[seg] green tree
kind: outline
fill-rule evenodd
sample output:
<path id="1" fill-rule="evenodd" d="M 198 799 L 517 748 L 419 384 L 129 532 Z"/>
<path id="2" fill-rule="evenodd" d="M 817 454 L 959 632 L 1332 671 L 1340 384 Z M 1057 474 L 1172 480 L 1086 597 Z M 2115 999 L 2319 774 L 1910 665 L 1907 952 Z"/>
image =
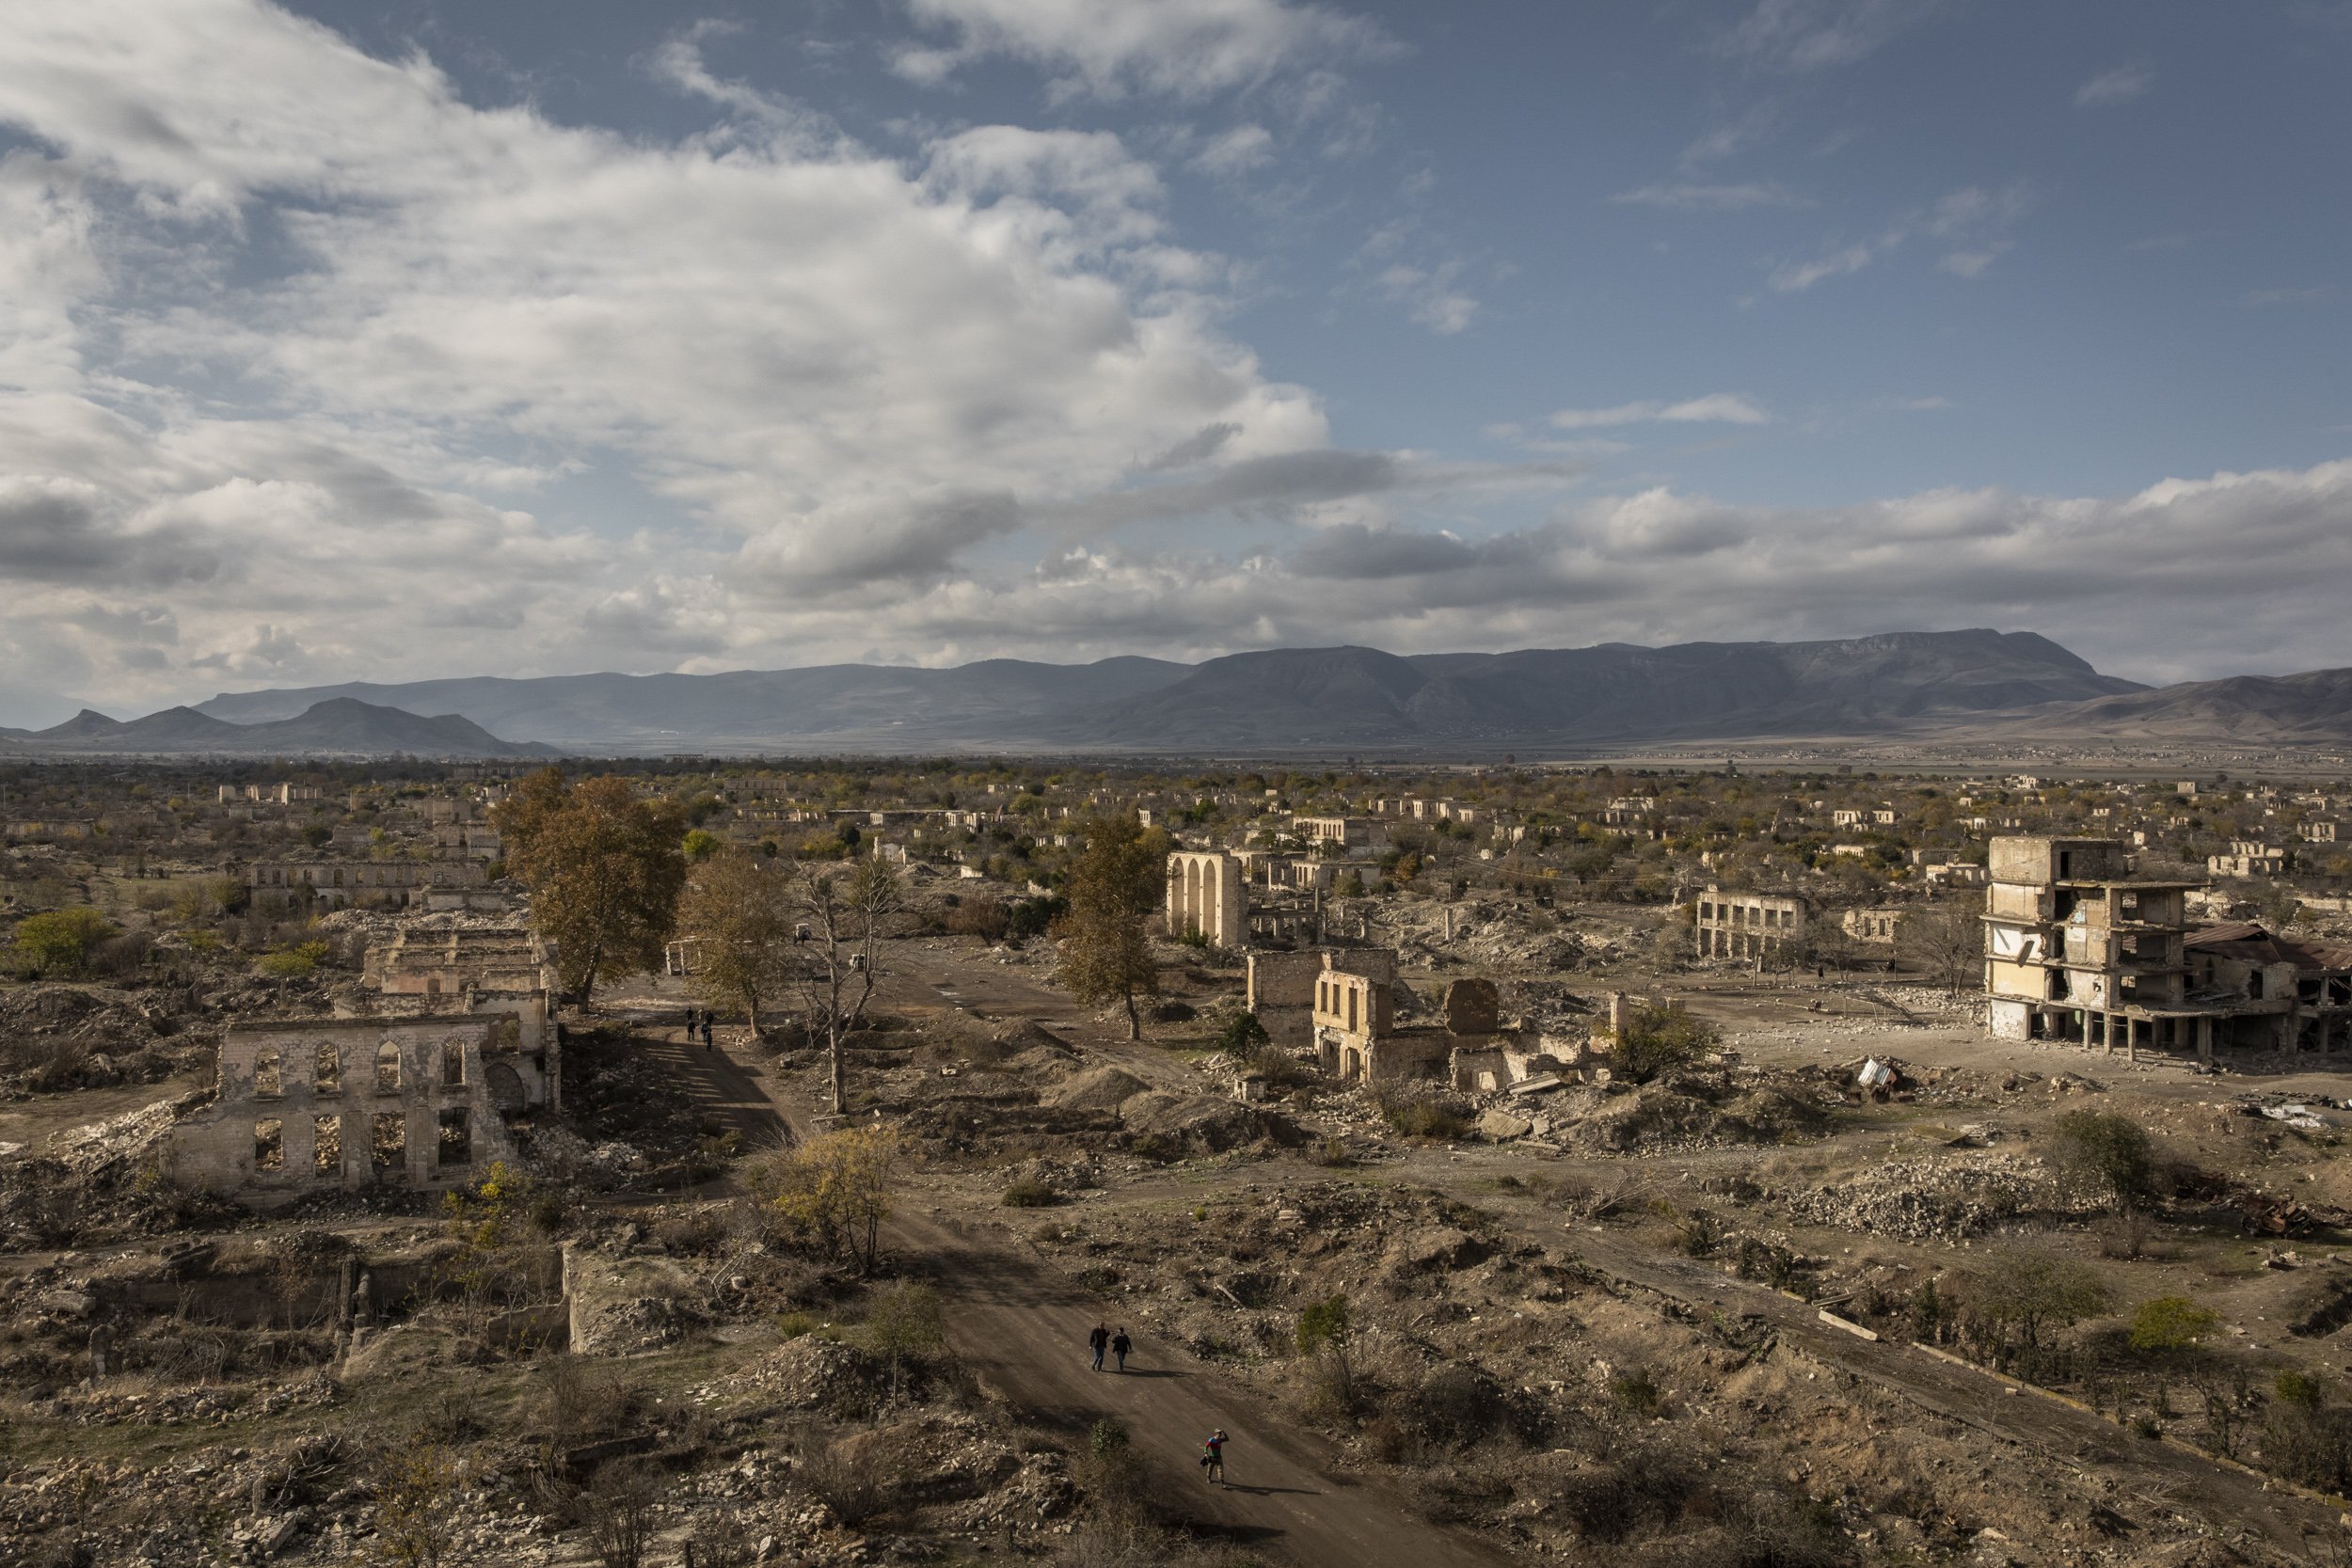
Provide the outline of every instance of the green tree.
<path id="1" fill-rule="evenodd" d="M 1150 950 L 1146 923 L 1162 895 L 1169 840 L 1161 830 L 1145 830 L 1127 817 L 1097 817 L 1085 824 L 1086 848 L 1071 871 L 1058 978 L 1082 1004 L 1122 1003 L 1128 1017 L 1131 1040 L 1141 1038 L 1138 999 L 1159 995 L 1159 975 Z"/>
<path id="2" fill-rule="evenodd" d="M 585 1005 L 603 975 L 650 971 L 660 963 L 686 879 L 683 816 L 673 801 L 640 800 L 628 779 L 607 776 L 572 784 L 559 768 L 527 776 L 491 816 L 503 837 L 508 863 L 532 894 L 533 924 L 557 945 L 562 980 Z"/>
<path id="3" fill-rule="evenodd" d="M 877 1293 L 865 1324 L 866 1337 L 876 1352 L 889 1358 L 894 1399 L 899 1391 L 901 1366 L 904 1361 L 919 1361 L 937 1354 L 946 1341 L 943 1313 L 936 1290 L 925 1283 L 902 1283 Z"/>
<path id="4" fill-rule="evenodd" d="M 120 934 L 95 908 L 80 907 L 33 914 L 17 923 L 12 941 L 22 965 L 49 977 L 78 977 L 86 974 L 97 945 Z"/>
<path id="5" fill-rule="evenodd" d="M 706 861 L 691 871 L 680 904 L 679 933 L 692 942 L 691 988 L 712 1006 L 741 1007 L 755 1034 L 763 1036 L 762 1006 L 787 980 L 793 925 L 790 878 L 747 852 L 730 851 Z"/>
<path id="6" fill-rule="evenodd" d="M 682 842 L 682 851 L 690 862 L 700 863 L 709 859 L 725 847 L 725 841 L 718 835 L 703 829 L 695 828 L 687 832 Z"/>
<path id="7" fill-rule="evenodd" d="M 2153 1194 L 2155 1163 L 2151 1136 L 2138 1123 L 2119 1113 L 2079 1110 L 2060 1117 L 2054 1131 L 2058 1161 L 2063 1167 L 2107 1187 L 2120 1209 L 2137 1209 Z"/>

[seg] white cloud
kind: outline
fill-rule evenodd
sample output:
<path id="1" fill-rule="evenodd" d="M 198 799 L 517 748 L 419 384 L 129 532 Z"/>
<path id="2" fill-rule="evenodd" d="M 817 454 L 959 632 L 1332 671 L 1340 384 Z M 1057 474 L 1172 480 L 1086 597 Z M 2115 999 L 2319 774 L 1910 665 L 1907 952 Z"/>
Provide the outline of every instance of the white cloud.
<path id="1" fill-rule="evenodd" d="M 1746 397 L 1726 393 L 1716 393 L 1674 403 L 1645 401 L 1600 408 L 1559 410 L 1549 418 L 1554 428 L 1572 430 L 1608 428 L 1645 422 L 1718 422 L 1757 426 L 1771 421 L 1771 416 Z"/>
<path id="2" fill-rule="evenodd" d="M 946 45 L 910 45 L 894 55 L 894 68 L 912 81 L 937 83 L 970 62 L 991 55 L 1008 55 L 1057 73 L 1063 92 L 1114 99 L 1136 91 L 1190 99 L 1256 87 L 1276 76 L 1393 55 L 1399 47 L 1376 24 L 1324 5 L 1274 0 L 907 0 L 915 21 L 954 35 Z"/>
<path id="3" fill-rule="evenodd" d="M 1766 208 L 1803 208 L 1814 206 L 1813 200 L 1789 192 L 1773 181 L 1729 183 L 1661 182 L 1619 193 L 1610 198 L 1614 204 L 1645 206 L 1682 212 L 1726 212 Z"/>
<path id="4" fill-rule="evenodd" d="M 2084 83 L 2075 92 L 2074 102 L 2077 107 L 2108 106 L 2131 102 L 2144 95 L 2153 86 L 2154 72 L 2144 65 L 2127 64 L 2098 74 Z"/>
<path id="5" fill-rule="evenodd" d="M 1262 166 L 1274 160 L 1274 137 L 1263 126 L 1246 122 L 1213 136 L 1190 161 L 1194 167 L 1216 178 L 1232 178 Z"/>
<path id="6" fill-rule="evenodd" d="M 1439 335 L 1453 335 L 1470 327 L 1478 310 L 1478 301 L 1457 284 L 1464 263 L 1451 259 L 1429 268 L 1402 265 L 1390 266 L 1377 275 L 1376 282 L 1386 298 L 1405 306 L 1409 319 Z"/>
<path id="7" fill-rule="evenodd" d="M 1745 15 L 1716 37 L 1717 51 L 1760 69 L 1802 72 L 1859 62 L 1930 16 L 1940 5 L 1940 0 L 1758 0 Z"/>
<path id="8" fill-rule="evenodd" d="M 1947 192 L 1929 208 L 1904 215 L 1877 236 L 1845 245 L 1809 261 L 1777 263 L 1768 277 L 1768 285 L 1777 293 L 1801 293 L 1827 280 L 1861 272 L 1916 238 L 1925 237 L 1953 245 L 1937 262 L 1939 269 L 1971 280 L 1979 277 L 2012 244 L 2008 232 L 2032 209 L 2037 194 L 2031 182 L 2020 180 L 2000 187 L 1968 186 Z"/>
<path id="9" fill-rule="evenodd" d="M 180 695 L 189 670 L 243 671 L 267 649 L 299 648 L 321 674 L 678 661 L 798 646 L 787 623 L 735 614 L 729 562 L 747 541 L 772 569 L 898 583 L 953 569 L 959 551 L 1003 542 L 976 496 L 1047 504 L 1120 485 L 1135 464 L 1219 425 L 1223 462 L 1323 448 L 1328 432 L 1311 396 L 1264 377 L 1248 350 L 1215 330 L 1225 263 L 1168 242 L 1155 176 L 1107 135 L 984 126 L 933 143 L 918 178 L 782 104 L 711 77 L 685 37 L 652 61 L 655 75 L 727 109 L 727 127 L 669 142 L 556 125 L 528 108 L 475 108 L 423 57 L 389 64 L 258 0 L 19 0 L 0 21 L 0 120 L 45 149 L 0 160 L 0 481 L 31 497 L 12 561 L 0 663 L 51 689 Z M 179 636 L 167 670 L 132 645 L 58 629 L 87 612 L 92 591 L 131 597 L 168 586 Z M 639 520 L 605 531 L 552 526 L 473 492 L 564 485 L 589 472 Z M 516 606 L 521 618 L 469 609 L 448 633 L 419 639 L 421 619 L 454 599 Z"/>
<path id="10" fill-rule="evenodd" d="M 1774 268 L 1768 277 L 1769 286 L 1779 293 L 1804 292 L 1825 280 L 1856 273 L 1869 266 L 1884 250 L 1900 242 L 1899 238 L 1851 245 L 1807 262 L 1783 264 Z"/>

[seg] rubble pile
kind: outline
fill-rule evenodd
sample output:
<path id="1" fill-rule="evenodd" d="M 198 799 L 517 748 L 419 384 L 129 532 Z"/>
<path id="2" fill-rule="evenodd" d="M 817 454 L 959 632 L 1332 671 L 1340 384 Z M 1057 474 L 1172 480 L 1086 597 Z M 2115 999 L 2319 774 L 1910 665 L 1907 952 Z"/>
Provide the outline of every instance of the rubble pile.
<path id="1" fill-rule="evenodd" d="M 1764 1197 L 1794 1220 L 1904 1241 L 1957 1241 L 1997 1232 L 2043 1199 L 2047 1183 L 2041 1161 L 2010 1152 L 1932 1157 L 1883 1164 L 1818 1187 L 1767 1193 Z"/>

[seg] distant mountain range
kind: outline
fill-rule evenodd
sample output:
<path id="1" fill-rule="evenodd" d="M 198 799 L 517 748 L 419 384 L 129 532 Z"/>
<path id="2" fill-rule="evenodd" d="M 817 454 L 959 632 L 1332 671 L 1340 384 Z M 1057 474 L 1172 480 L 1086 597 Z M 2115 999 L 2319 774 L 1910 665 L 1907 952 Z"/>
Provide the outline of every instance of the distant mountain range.
<path id="1" fill-rule="evenodd" d="M 173 707 L 127 722 L 87 709 L 51 729 L 28 731 L 0 727 L 0 748 L 39 754 L 175 755 L 320 755 L 383 756 L 402 753 L 437 758 L 498 758 L 556 755 L 556 748 L 504 741 L 467 718 L 454 715 L 426 718 L 397 708 L 341 697 L 317 701 L 291 717 L 251 723 L 231 722 L 187 706 Z"/>
<path id="2" fill-rule="evenodd" d="M 520 679 L 490 677 L 237 692 L 124 723 L 89 712 L 40 732 L 0 730 L 0 746 L 11 752 L 522 756 L 549 754 L 1005 752 L 1187 754 L 1568 752 L 1759 741 L 2212 741 L 2233 744 L 2342 744 L 2352 740 L 2352 669 L 2153 688 L 2106 674 L 2042 636 L 1979 629 L 1791 643 L 1702 643 L 1406 656 L 1362 647 L 1260 650 L 1190 665 L 1134 657 L 1070 666 L 997 659 L 941 670 L 852 664 L 703 675 L 604 673 Z"/>

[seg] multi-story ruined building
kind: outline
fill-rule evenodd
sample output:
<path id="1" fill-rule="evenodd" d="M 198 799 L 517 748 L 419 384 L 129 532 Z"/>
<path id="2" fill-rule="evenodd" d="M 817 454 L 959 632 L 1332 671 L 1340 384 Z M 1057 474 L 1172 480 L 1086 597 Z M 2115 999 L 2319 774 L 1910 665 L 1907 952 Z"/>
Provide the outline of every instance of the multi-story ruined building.
<path id="1" fill-rule="evenodd" d="M 1771 962 L 1792 962 L 1804 955 L 1806 914 L 1804 901 L 1792 895 L 1725 894 L 1712 884 L 1695 900 L 1694 950 L 1699 958 Z"/>
<path id="2" fill-rule="evenodd" d="M 2113 839 L 2013 837 L 1992 840 L 1985 921 L 1987 1024 L 1995 1037 L 2014 1039 L 2062 1038 L 2132 1051 L 2143 1045 L 2212 1053 L 2215 1022 L 2227 1009 L 2188 995 L 2186 895 L 2199 883 L 2141 880 L 2130 876 L 2124 844 Z"/>

